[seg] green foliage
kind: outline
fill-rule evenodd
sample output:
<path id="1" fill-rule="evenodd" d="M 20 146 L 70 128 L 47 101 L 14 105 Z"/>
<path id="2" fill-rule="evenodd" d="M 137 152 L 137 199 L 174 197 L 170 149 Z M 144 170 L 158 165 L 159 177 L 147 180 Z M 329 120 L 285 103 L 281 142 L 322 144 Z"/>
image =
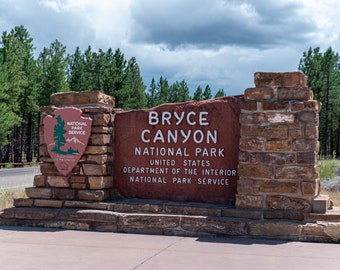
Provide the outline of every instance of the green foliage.
<path id="1" fill-rule="evenodd" d="M 311 48 L 306 52 L 303 53 L 303 57 L 300 61 L 299 68 L 303 73 L 309 77 L 307 82 L 309 86 L 313 90 L 315 98 L 322 103 L 322 109 L 320 113 L 319 138 L 320 138 L 320 153 L 325 156 L 334 156 L 332 155 L 340 156 L 340 71 L 339 67 L 340 67 L 339 55 L 332 50 L 332 48 L 328 48 L 325 53 L 321 53 L 319 47 L 313 49 Z"/>
<path id="2" fill-rule="evenodd" d="M 340 173 L 340 161 L 335 159 L 322 159 L 319 161 L 320 175 L 321 176 L 319 176 L 321 180 L 330 179 L 334 178 L 336 176 Z"/>
<path id="3" fill-rule="evenodd" d="M 198 86 L 195 92 L 194 93 L 193 100 L 197 100 L 198 101 L 203 100 L 203 91 L 201 87 L 202 86 Z"/>
<path id="4" fill-rule="evenodd" d="M 55 93 L 60 92 L 64 92 L 68 90 L 68 86 L 66 80 L 66 72 L 67 68 L 68 60 L 66 56 L 66 48 L 60 41 L 56 40 L 50 45 L 49 49 L 45 47 L 39 56 L 37 61 L 37 65 L 39 69 L 39 87 L 38 91 L 39 95 L 39 106 L 44 106 L 49 105 L 50 101 L 50 96 Z"/>
<path id="5" fill-rule="evenodd" d="M 215 94 L 215 98 L 222 97 L 226 96 L 226 95 L 223 89 L 219 89 L 217 93 Z"/>
<path id="6" fill-rule="evenodd" d="M 209 85 L 208 84 L 205 88 L 205 89 L 203 93 L 203 98 L 204 100 L 211 99 L 212 97 L 211 89 Z"/>

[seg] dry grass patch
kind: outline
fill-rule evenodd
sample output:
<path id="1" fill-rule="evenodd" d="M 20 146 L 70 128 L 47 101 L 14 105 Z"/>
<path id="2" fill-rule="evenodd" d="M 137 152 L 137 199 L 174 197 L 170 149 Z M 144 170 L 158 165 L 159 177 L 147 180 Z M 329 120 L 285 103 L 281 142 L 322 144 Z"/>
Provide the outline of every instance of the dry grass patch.
<path id="1" fill-rule="evenodd" d="M 25 189 L 17 189 L 13 190 L 0 190 L 0 210 L 14 206 L 13 205 L 13 199 L 16 198 L 27 198 L 25 191 Z"/>

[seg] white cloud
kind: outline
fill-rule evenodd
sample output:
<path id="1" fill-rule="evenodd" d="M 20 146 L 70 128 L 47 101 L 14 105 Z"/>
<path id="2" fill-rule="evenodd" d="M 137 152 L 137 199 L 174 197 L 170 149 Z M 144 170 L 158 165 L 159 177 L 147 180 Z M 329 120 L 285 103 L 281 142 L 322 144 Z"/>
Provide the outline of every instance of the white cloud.
<path id="1" fill-rule="evenodd" d="M 89 44 L 95 51 L 100 48 L 104 50 L 120 48 L 127 58 L 136 56 L 145 83 L 148 87 L 153 76 L 157 81 L 160 76 L 167 77 L 170 82 L 185 79 L 193 92 L 199 84 L 203 87 L 208 83 L 215 92 L 222 87 L 229 94 L 241 94 L 245 88 L 253 86 L 253 73 L 257 71 L 295 71 L 303 51 L 318 46 L 325 50 L 330 45 L 336 50 L 339 46 L 340 8 L 336 0 L 279 0 L 275 1 L 259 0 L 173 0 L 169 1 L 147 0 L 117 0 L 113 1 L 99 0 L 33 0 L 29 1 L 15 0 L 0 0 L 0 19 L 1 31 L 8 30 L 17 25 L 24 25 L 34 39 L 34 43 L 39 51 L 44 47 L 48 47 L 55 39 L 59 39 L 72 53 L 77 45 L 84 51 Z"/>

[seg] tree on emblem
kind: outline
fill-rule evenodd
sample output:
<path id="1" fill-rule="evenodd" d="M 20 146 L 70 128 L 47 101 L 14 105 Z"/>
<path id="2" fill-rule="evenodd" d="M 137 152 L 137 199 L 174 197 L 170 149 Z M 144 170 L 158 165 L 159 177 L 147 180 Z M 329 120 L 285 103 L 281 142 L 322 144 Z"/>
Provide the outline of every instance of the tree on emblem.
<path id="1" fill-rule="evenodd" d="M 53 136 L 55 143 L 55 145 L 51 151 L 58 154 L 67 155 L 72 155 L 79 154 L 79 151 L 76 149 L 72 149 L 72 147 L 71 147 L 66 151 L 64 151 L 60 148 L 63 147 L 65 145 L 66 141 L 64 135 L 66 132 L 65 128 L 64 130 L 65 123 L 63 119 L 59 116 L 57 116 L 56 121 L 57 119 L 57 123 L 54 127 L 54 132 Z"/>
<path id="2" fill-rule="evenodd" d="M 64 122 L 60 116 L 57 116 L 56 121 L 57 119 L 57 123 L 54 127 L 54 136 L 55 144 L 54 148 L 50 151 L 52 151 L 59 154 L 64 154 L 64 150 L 63 152 L 60 148 L 64 145 L 66 141 L 64 135 L 66 132 L 66 130 L 64 128 L 65 123 Z"/>

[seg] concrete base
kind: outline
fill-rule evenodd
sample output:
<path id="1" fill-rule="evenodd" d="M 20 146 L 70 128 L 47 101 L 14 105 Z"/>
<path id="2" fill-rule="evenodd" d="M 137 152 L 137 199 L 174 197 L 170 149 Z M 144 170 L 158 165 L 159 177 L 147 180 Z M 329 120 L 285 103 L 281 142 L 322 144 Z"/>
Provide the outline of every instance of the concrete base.
<path id="1" fill-rule="evenodd" d="M 312 207 L 313 209 L 313 213 L 326 213 L 328 209 L 332 208 L 331 207 L 331 203 L 328 195 L 324 195 L 320 194 L 320 195 L 315 198 L 314 198 Z"/>
<path id="2" fill-rule="evenodd" d="M 15 226 L 27 226 L 85 230 L 166 235 L 189 236 L 232 236 L 303 241 L 330 242 L 340 242 L 340 208 L 335 208 L 325 214 L 278 211 L 264 211 L 244 210 L 218 205 L 191 203 L 179 203 L 159 201 L 141 200 L 135 199 L 101 203 L 93 203 L 78 201 L 64 201 L 64 208 L 38 207 L 21 207 L 9 208 L 0 213 L 0 225 Z M 19 204 L 23 205 L 28 202 L 22 198 Z"/>

